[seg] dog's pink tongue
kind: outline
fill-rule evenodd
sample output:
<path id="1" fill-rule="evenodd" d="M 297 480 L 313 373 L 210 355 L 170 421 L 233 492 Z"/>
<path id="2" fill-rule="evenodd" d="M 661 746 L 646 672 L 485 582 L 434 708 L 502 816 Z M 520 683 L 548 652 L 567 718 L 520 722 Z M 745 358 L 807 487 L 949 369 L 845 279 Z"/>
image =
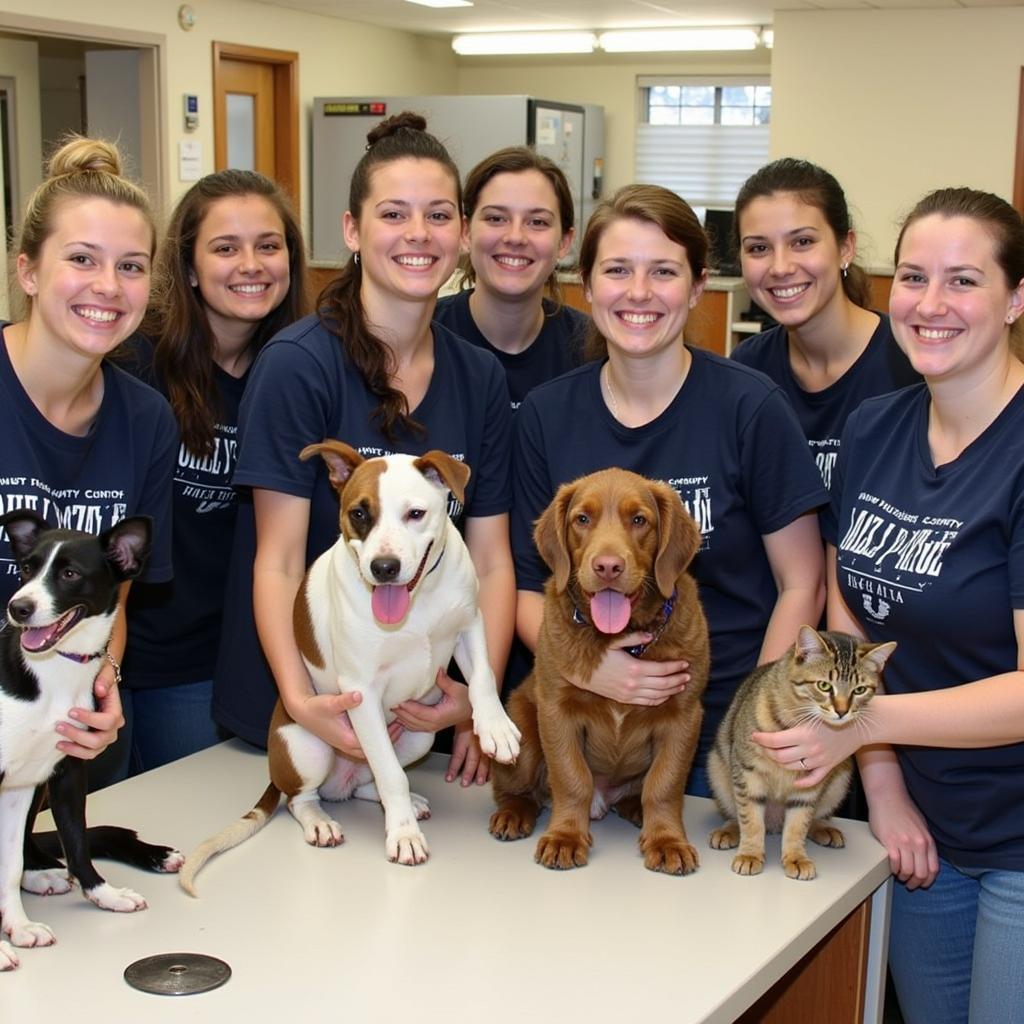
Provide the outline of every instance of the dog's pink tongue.
<path id="1" fill-rule="evenodd" d="M 372 595 L 372 609 L 377 622 L 388 625 L 397 623 L 406 615 L 410 602 L 410 594 L 405 584 L 397 585 L 378 585 L 374 587 Z"/>
<path id="2" fill-rule="evenodd" d="M 591 617 L 597 629 L 606 634 L 616 634 L 622 632 L 628 624 L 631 612 L 631 605 L 627 596 L 617 591 L 609 589 L 605 589 L 595 593 L 591 599 L 590 606 Z"/>
<path id="3" fill-rule="evenodd" d="M 26 650 L 32 652 L 45 648 L 59 627 L 59 622 L 45 627 L 26 628 L 22 631 L 20 639 L 22 647 Z"/>

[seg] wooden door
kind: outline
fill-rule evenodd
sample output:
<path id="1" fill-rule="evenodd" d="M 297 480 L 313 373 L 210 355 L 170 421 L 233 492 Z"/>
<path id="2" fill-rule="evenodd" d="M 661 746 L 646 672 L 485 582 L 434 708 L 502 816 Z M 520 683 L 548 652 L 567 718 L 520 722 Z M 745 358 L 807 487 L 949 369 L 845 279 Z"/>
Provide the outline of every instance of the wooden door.
<path id="1" fill-rule="evenodd" d="M 215 166 L 218 171 L 229 167 L 256 170 L 278 182 L 291 196 L 297 209 L 300 201 L 298 139 L 298 57 L 296 53 L 215 42 L 213 48 Z"/>
<path id="2" fill-rule="evenodd" d="M 270 65 L 232 59 L 223 61 L 221 67 L 221 93 L 218 104 L 218 113 L 223 119 L 223 160 L 218 146 L 217 169 L 230 168 L 258 171 L 271 178 L 276 177 L 277 162 L 274 132 L 275 117 L 273 69 Z"/>

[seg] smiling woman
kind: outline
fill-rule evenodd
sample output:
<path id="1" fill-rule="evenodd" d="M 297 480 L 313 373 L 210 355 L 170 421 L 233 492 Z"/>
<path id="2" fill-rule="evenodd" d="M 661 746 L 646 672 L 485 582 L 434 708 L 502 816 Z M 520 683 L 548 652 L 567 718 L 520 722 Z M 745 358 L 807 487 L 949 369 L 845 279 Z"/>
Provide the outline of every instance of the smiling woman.
<path id="1" fill-rule="evenodd" d="M 154 768 L 217 742 L 220 737 L 211 715 L 210 704 L 237 503 L 231 483 L 237 445 L 238 409 L 252 362 L 268 338 L 304 313 L 305 263 L 301 231 L 286 196 L 275 183 L 253 171 L 224 170 L 204 177 L 185 192 L 175 209 L 157 259 L 153 302 L 140 334 L 131 340 L 129 369 L 168 396 L 182 436 L 174 479 L 173 549 L 176 570 L 174 583 L 135 586 L 129 611 L 130 627 L 125 663 L 125 728 L 101 769 L 111 781 Z"/>
<path id="2" fill-rule="evenodd" d="M 439 448 L 472 467 L 464 505 L 452 498 L 448 510 L 461 524 L 480 583 L 480 598 L 494 674 L 501 679 L 512 633 L 514 586 L 508 539 L 510 410 L 502 369 L 492 355 L 468 344 L 431 319 L 438 291 L 458 260 L 462 224 L 459 176 L 451 157 L 418 115 L 406 113 L 388 119 L 368 134 L 369 144 L 353 175 L 343 227 L 352 258 L 320 298 L 318 311 L 279 333 L 258 357 L 240 411 L 240 449 L 234 483 L 252 490 L 252 507 L 243 509 L 235 539 L 220 658 L 216 671 L 214 711 L 218 721 L 250 742 L 262 745 L 278 694 L 292 719 L 350 757 L 362 757 L 344 712 L 360 701 L 357 693 L 315 696 L 292 630 L 292 606 L 307 565 L 334 542 L 338 533 L 338 499 L 323 461 L 299 462 L 298 452 L 329 437 L 341 440 L 365 456 L 401 452 L 418 455 Z M 471 734 L 465 687 L 440 676 L 445 698 L 433 707 L 403 705 L 391 727 L 393 738 L 405 728 L 433 731 L 448 725 L 459 725 L 448 778 L 461 771 L 463 783 L 486 781 L 489 771 Z"/>
<path id="3" fill-rule="evenodd" d="M 170 490 L 175 432 L 171 411 L 159 395 L 105 360 L 138 326 L 147 306 L 155 232 L 146 194 L 120 175 L 120 157 L 114 145 L 76 137 L 54 152 L 46 178 L 30 199 L 16 247 L 17 280 L 29 306 L 24 320 L 0 325 L 0 435 L 4 440 L 0 462 L 0 511 L 32 509 L 53 526 L 103 531 L 130 514 L 151 515 L 155 525 L 147 579 L 164 581 L 170 577 Z M 114 664 L 104 661 L 94 684 L 99 710 L 68 709 L 70 721 L 60 726 L 59 748 L 75 756 L 93 758 L 111 743 L 122 720 Z M 17 585 L 18 570 L 5 545 L 0 553 L 0 604 L 5 605 Z M 118 662 L 124 649 L 126 583 L 108 653 Z"/>
<path id="4" fill-rule="evenodd" d="M 739 682 L 756 664 L 779 657 L 803 622 L 817 622 L 823 603 L 823 554 L 813 510 L 827 499 L 785 395 L 761 375 L 684 342 L 682 331 L 705 286 L 708 241 L 691 207 L 675 194 L 658 186 L 627 185 L 597 208 L 586 228 L 580 251 L 581 270 L 595 325 L 587 346 L 596 360 L 532 391 L 517 413 L 512 534 L 519 590 L 517 625 L 522 640 L 533 649 L 539 632 L 547 571 L 533 542 L 533 525 L 561 484 L 604 467 L 617 466 L 670 483 L 702 530 L 702 545 L 693 563 L 709 625 L 712 649 L 710 682 L 704 696 L 705 716 L 687 792 L 709 794 L 703 768 L 716 728 Z M 658 705 L 680 691 L 688 680 L 685 661 L 650 662 L 633 658 L 624 650 L 651 639 L 626 613 L 613 622 L 617 635 L 593 675 L 570 682 L 623 703 Z"/>

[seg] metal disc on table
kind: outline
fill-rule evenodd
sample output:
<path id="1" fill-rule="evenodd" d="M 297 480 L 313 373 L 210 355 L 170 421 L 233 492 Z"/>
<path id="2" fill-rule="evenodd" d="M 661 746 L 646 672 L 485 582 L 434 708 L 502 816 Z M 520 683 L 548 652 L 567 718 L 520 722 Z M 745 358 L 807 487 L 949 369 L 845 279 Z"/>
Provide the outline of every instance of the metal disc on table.
<path id="1" fill-rule="evenodd" d="M 124 979 L 129 985 L 138 990 L 151 993 L 172 996 L 193 994 L 211 990 L 224 984 L 231 977 L 231 969 L 227 963 L 209 955 L 193 953 L 167 953 L 144 958 L 130 964 L 124 971 Z"/>

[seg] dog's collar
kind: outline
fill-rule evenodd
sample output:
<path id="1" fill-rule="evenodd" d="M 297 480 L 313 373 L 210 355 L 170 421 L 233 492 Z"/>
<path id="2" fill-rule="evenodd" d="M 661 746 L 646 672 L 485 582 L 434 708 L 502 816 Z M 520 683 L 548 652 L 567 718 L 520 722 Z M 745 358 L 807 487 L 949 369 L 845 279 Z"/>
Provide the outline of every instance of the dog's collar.
<path id="1" fill-rule="evenodd" d="M 55 653 L 65 658 L 80 664 L 84 664 L 90 661 L 102 658 L 106 652 L 99 651 L 89 654 L 83 654 L 59 650 Z"/>
<path id="2" fill-rule="evenodd" d="M 105 657 L 114 670 L 116 684 L 120 684 L 122 680 L 122 675 L 120 665 L 108 651 L 104 650 L 88 654 L 83 654 L 59 650 L 55 652 L 60 656 L 79 664 L 86 664 L 90 661 L 100 659 Z"/>
<path id="3" fill-rule="evenodd" d="M 657 641 L 663 632 L 674 609 L 678 591 L 674 588 L 672 593 L 665 601 L 653 626 L 653 634 L 651 640 L 645 643 L 622 648 L 625 652 L 635 658 L 641 658 L 649 647 Z M 574 600 L 573 607 L 572 621 L 579 626 L 589 624 Z"/>

